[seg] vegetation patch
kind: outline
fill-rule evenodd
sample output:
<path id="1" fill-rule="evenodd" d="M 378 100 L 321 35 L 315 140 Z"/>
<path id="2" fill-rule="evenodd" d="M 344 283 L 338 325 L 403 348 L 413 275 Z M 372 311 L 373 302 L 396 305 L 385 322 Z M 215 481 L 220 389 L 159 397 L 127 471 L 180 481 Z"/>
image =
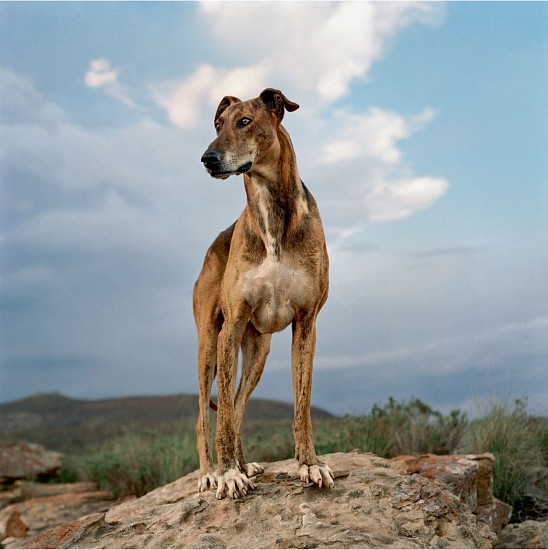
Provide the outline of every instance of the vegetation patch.
<path id="1" fill-rule="evenodd" d="M 314 416 L 314 431 L 316 450 L 320 454 L 358 449 L 387 458 L 403 455 L 470 453 L 477 454 L 487 452 L 495 454 L 494 475 L 494 496 L 514 507 L 513 521 L 548 517 L 548 479 L 546 463 L 548 450 L 548 418 L 531 416 L 528 412 L 526 399 L 511 403 L 491 402 L 474 420 L 457 410 L 444 415 L 417 399 L 402 403 L 390 398 L 384 406 L 374 405 L 368 415 L 332 417 L 326 414 Z M 140 496 L 157 487 L 165 485 L 198 468 L 194 419 L 189 417 L 175 421 L 162 421 L 145 425 L 134 423 L 99 424 L 95 431 L 90 423 L 81 429 L 77 441 L 61 428 L 42 429 L 33 434 L 51 449 L 66 452 L 59 481 L 91 480 L 97 482 L 101 488 L 109 490 L 117 497 L 132 495 Z M 264 419 L 251 418 L 244 423 L 244 442 L 249 460 L 261 462 L 272 462 L 294 457 L 294 447 L 290 417 L 272 417 Z M 17 438 L 11 433 L 10 441 Z"/>

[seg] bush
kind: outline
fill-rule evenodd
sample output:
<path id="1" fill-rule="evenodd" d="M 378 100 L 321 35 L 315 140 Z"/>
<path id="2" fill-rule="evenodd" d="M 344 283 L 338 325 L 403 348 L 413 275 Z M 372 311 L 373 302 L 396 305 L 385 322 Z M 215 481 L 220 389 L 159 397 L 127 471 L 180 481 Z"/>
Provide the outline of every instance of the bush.
<path id="1" fill-rule="evenodd" d="M 292 425 L 290 421 L 277 420 L 279 421 L 252 421 L 246 426 L 244 421 L 244 432 L 242 438 L 247 460 L 259 462 L 271 462 L 283 460 L 294 457 L 294 443 L 292 431 Z"/>
<path id="2" fill-rule="evenodd" d="M 433 410 L 418 399 L 413 400 L 408 403 L 398 402 L 390 397 L 388 403 L 382 407 L 375 404 L 369 415 L 359 416 L 348 416 L 326 423 L 319 423 L 316 432 L 317 453 L 340 451 L 346 452 L 356 448 L 376 454 L 383 457 L 392 457 L 404 454 L 422 454 L 426 453 L 445 454 L 453 452 L 467 424 L 466 416 L 456 410 L 445 416 Z"/>
<path id="3" fill-rule="evenodd" d="M 149 428 L 144 431 L 128 433 L 89 451 L 85 456 L 72 462 L 72 469 L 79 471 L 79 478 L 96 481 L 101 488 L 109 490 L 117 497 L 132 495 L 142 496 L 153 489 L 171 482 L 197 468 L 196 443 L 194 434 L 190 431 L 175 430 L 172 434 Z"/>
<path id="4" fill-rule="evenodd" d="M 534 418 L 528 414 L 526 399 L 518 399 L 511 405 L 494 401 L 490 404 L 490 408 L 479 418 L 471 422 L 462 440 L 461 451 L 477 453 L 489 452 L 495 454 L 494 474 L 494 496 L 514 507 L 514 520 L 520 520 L 529 516 L 534 517 L 546 512 L 548 501 L 546 460 L 548 433 L 546 419 Z"/>

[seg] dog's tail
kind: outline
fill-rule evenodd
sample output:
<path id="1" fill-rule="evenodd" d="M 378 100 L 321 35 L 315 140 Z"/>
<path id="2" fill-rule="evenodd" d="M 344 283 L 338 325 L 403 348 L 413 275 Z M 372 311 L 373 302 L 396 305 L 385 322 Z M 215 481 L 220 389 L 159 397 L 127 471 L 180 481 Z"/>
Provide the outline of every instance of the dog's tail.
<path id="1" fill-rule="evenodd" d="M 210 402 L 209 404 L 210 408 L 216 412 L 217 412 L 218 408 L 217 404 L 216 404 L 212 398 L 210 398 Z"/>

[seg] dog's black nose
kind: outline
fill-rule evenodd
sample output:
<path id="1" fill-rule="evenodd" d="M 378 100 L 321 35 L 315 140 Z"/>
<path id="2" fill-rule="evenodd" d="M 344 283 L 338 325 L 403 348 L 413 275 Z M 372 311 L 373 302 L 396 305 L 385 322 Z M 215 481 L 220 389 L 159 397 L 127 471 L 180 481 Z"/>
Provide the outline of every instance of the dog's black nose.
<path id="1" fill-rule="evenodd" d="M 216 151 L 207 151 L 201 156 L 201 161 L 205 166 L 214 167 L 220 164 L 222 159 L 221 154 Z"/>

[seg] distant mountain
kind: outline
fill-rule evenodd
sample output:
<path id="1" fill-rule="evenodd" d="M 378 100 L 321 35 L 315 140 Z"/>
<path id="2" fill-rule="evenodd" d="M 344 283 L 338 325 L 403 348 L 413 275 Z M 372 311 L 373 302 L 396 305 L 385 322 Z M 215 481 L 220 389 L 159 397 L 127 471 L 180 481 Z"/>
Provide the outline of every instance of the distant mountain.
<path id="1" fill-rule="evenodd" d="M 29 430 L 57 430 L 69 428 L 99 428 L 118 427 L 135 424 L 151 426 L 158 424 L 176 421 L 195 421 L 198 410 L 198 398 L 194 395 L 145 396 L 98 400 L 83 400 L 70 398 L 58 393 L 40 393 L 6 404 L 0 404 L 0 440 L 16 438 Z M 251 399 L 246 414 L 246 420 L 280 420 L 293 418 L 293 404 L 261 399 Z M 331 414 L 319 408 L 312 407 L 312 416 L 316 418 L 330 418 Z"/>

